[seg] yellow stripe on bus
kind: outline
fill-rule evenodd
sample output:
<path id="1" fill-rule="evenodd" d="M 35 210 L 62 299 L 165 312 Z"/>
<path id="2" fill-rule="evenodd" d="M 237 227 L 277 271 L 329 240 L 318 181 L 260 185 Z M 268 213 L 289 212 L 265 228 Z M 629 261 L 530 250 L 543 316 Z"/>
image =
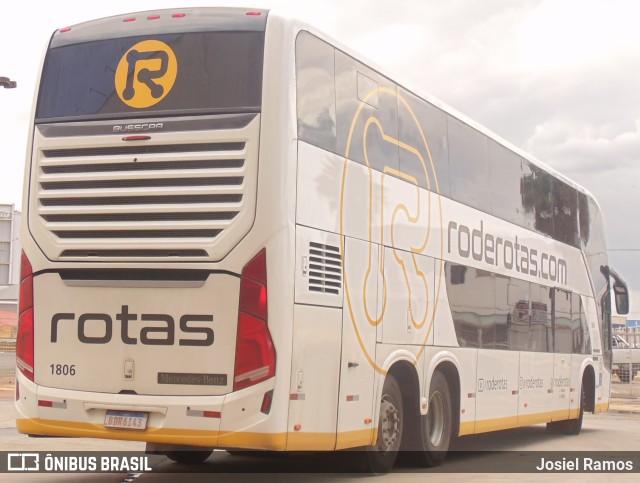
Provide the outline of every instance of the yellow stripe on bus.
<path id="1" fill-rule="evenodd" d="M 337 436 L 338 445 L 336 449 L 336 433 L 301 433 L 297 432 L 283 433 L 235 432 L 179 429 L 149 428 L 141 433 L 128 430 L 107 429 L 100 425 L 67 421 L 36 419 L 17 419 L 16 424 L 18 431 L 22 433 L 57 436 L 124 440 L 171 444 L 179 444 L 208 447 L 219 447 L 265 449 L 284 451 L 334 450 L 369 445 L 377 438 L 377 430 L 371 429 L 341 432 Z"/>
<path id="2" fill-rule="evenodd" d="M 567 411 L 567 410 L 538 413 L 500 418 L 473 421 L 460 423 L 460 436 L 468 435 L 521 427 L 567 419 L 577 419 L 579 415 L 578 408 Z M 598 412 L 598 407 L 595 411 Z"/>

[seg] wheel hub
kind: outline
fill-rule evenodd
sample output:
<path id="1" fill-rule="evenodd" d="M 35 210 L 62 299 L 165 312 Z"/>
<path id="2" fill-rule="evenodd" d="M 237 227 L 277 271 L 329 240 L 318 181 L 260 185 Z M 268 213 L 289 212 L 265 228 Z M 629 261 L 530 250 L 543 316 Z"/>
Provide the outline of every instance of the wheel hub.
<path id="1" fill-rule="evenodd" d="M 383 397 L 381 404 L 381 416 L 379 428 L 380 436 L 378 439 L 378 447 L 380 451 L 385 452 L 393 450 L 400 434 L 400 427 L 401 423 L 399 413 L 393 401 L 387 397 Z"/>

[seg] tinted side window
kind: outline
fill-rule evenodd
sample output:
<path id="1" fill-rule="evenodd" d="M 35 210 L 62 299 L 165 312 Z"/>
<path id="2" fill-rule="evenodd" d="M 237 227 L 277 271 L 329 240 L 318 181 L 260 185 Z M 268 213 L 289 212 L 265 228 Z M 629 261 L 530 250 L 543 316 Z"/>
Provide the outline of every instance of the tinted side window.
<path id="1" fill-rule="evenodd" d="M 591 352 L 591 345 L 590 338 L 586 316 L 583 306 L 581 302 L 581 298 L 578 294 L 573 294 L 572 301 L 572 321 L 573 343 L 573 353 L 587 354 Z"/>
<path id="2" fill-rule="evenodd" d="M 493 274 L 486 271 L 450 263 L 446 263 L 446 282 L 451 311 L 458 342 L 461 347 L 475 347 L 494 348 L 496 339 L 495 281 Z"/>
<path id="3" fill-rule="evenodd" d="M 554 236 L 553 225 L 552 183 L 552 178 L 550 174 L 528 163 L 530 173 L 525 176 L 522 182 L 524 208 L 529 212 L 533 214 L 535 230 L 543 234 L 550 236 Z"/>
<path id="4" fill-rule="evenodd" d="M 510 350 L 509 339 L 510 328 L 513 322 L 513 309 L 509 304 L 508 298 L 509 286 L 512 279 L 495 273 L 496 312 L 495 310 L 495 334 L 494 349 Z"/>
<path id="5" fill-rule="evenodd" d="M 298 134 L 300 139 L 314 145 L 336 153 L 336 119 L 335 106 L 334 63 L 335 49 L 329 45 L 306 32 L 301 32 L 298 36 L 296 42 L 296 82 L 297 104 Z"/>
<path id="6" fill-rule="evenodd" d="M 553 335 L 552 312 L 552 289 L 548 287 L 533 283 L 531 284 L 532 302 L 532 311 L 530 333 L 529 350 L 537 352 L 553 352 Z"/>
<path id="7" fill-rule="evenodd" d="M 589 206 L 588 199 L 586 195 L 582 193 L 578 193 L 578 219 L 579 231 L 580 247 L 584 249 L 589 241 L 590 235 L 590 225 Z"/>
<path id="8" fill-rule="evenodd" d="M 562 290 L 554 289 L 554 315 L 555 353 L 572 353 L 574 344 L 573 340 L 572 315 L 572 294 Z"/>
<path id="9" fill-rule="evenodd" d="M 508 221 L 525 227 L 525 210 L 522 199 L 522 184 L 523 174 L 521 157 L 492 140 L 488 140 L 490 172 L 491 214 Z"/>
<path id="10" fill-rule="evenodd" d="M 450 197 L 447 130 L 446 116 L 444 112 L 399 87 L 398 110 L 398 131 L 400 141 L 408 146 L 399 148 L 399 155 L 400 169 L 415 178 L 420 186 L 448 197 Z M 414 148 L 420 155 L 421 159 L 409 148 Z"/>
<path id="11" fill-rule="evenodd" d="M 553 201 L 554 207 L 553 211 L 554 219 L 554 238 L 559 241 L 569 244 L 573 246 L 578 246 L 577 205 L 577 194 L 576 190 L 560 180 L 555 179 L 553 183 Z"/>
<path id="12" fill-rule="evenodd" d="M 337 148 L 339 156 L 346 155 L 350 159 L 382 172 L 386 166 L 399 172 L 397 138 L 398 140 L 396 86 L 392 82 L 340 51 L 336 51 L 335 66 L 336 109 L 337 115 Z"/>
<path id="13" fill-rule="evenodd" d="M 530 283 L 528 282 L 516 279 L 510 279 L 506 292 L 508 313 L 508 341 L 510 350 L 516 350 L 525 351 L 529 350 L 530 314 L 531 303 L 530 302 Z"/>
<path id="14" fill-rule="evenodd" d="M 490 213 L 489 184 L 489 169 L 487 139 L 484 135 L 453 117 L 447 116 L 449 143 L 449 154 L 451 185 L 451 195 L 453 199 L 487 213 Z"/>

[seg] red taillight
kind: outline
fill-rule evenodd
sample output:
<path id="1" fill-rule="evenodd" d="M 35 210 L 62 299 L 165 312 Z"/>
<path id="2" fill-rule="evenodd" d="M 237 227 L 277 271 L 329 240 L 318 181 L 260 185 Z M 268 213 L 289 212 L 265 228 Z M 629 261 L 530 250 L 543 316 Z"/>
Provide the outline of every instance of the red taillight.
<path id="1" fill-rule="evenodd" d="M 241 304 L 241 310 L 258 318 L 265 321 L 267 320 L 267 287 L 247 278 L 241 278 L 241 293 L 243 296 Z"/>
<path id="2" fill-rule="evenodd" d="M 267 295 L 266 252 L 263 248 L 244 268 L 241 275 L 239 305 L 238 328 L 236 347 L 234 384 L 234 391 L 245 388 L 267 379 L 275 375 L 276 356 L 275 349 L 267 324 Z"/>
<path id="3" fill-rule="evenodd" d="M 32 381 L 34 380 L 34 324 L 33 301 L 33 273 L 31 265 L 23 251 L 21 262 L 21 276 L 19 306 L 19 316 L 18 331 L 16 343 L 16 362 L 19 369 L 26 377 Z"/>

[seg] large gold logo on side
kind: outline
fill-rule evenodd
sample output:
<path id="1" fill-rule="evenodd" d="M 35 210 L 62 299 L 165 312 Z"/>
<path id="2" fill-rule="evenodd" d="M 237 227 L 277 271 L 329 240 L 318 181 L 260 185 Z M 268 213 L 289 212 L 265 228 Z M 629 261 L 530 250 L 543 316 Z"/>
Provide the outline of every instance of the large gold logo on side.
<path id="1" fill-rule="evenodd" d="M 126 105 L 138 109 L 150 107 L 158 103 L 168 95 L 174 84 L 177 76 L 178 66 L 177 60 L 173 51 L 166 43 L 156 40 L 145 40 L 134 45 L 123 55 L 117 67 L 115 75 L 115 85 L 118 96 Z"/>
<path id="2" fill-rule="evenodd" d="M 348 136 L 343 167 L 340 206 L 340 230 L 343 235 L 347 233 L 345 222 L 346 214 L 355 209 L 362 211 L 362 218 L 367 217 L 369 236 L 369 263 L 365 273 L 344 273 L 344 286 L 348 312 L 361 348 L 369 363 L 381 374 L 387 374 L 376 362 L 374 355 L 364 342 L 359 325 L 364 324 L 377 327 L 383 324 L 404 323 L 404 320 L 394 320 L 389 316 L 387 302 L 389 288 L 382 257 L 373 255 L 374 244 L 391 247 L 394 262 L 401 269 L 404 279 L 404 287 L 392 287 L 396 292 L 401 289 L 406 301 L 410 323 L 422 345 L 413 361 L 416 365 L 422 356 L 433 329 L 443 276 L 443 242 L 442 215 L 436 171 L 427 139 L 415 113 L 405 98 L 389 88 L 378 87 L 362 99 L 353 118 Z M 405 159 L 413 159 L 426 180 L 426 189 L 420 187 L 416 177 L 393 166 L 385 165 L 382 170 L 380 191 L 374 194 L 373 181 L 374 171 L 370 160 L 367 144 L 373 129 L 378 131 L 374 135 L 402 153 Z M 393 128 L 386 129 L 380 119 L 374 115 L 367 114 L 364 108 L 371 98 L 382 100 L 383 96 L 392 96 L 398 107 L 398 117 L 412 122 L 418 134 L 419 145 L 412 145 L 387 133 L 397 130 Z M 359 200 L 356 208 L 354 201 L 348 201 L 349 185 L 349 160 L 353 154 L 356 136 L 362 136 L 362 146 L 365 163 L 369 172 L 369 199 Z M 438 254 L 435 258 L 435 283 L 420 269 L 421 257 L 434 241 L 437 236 Z M 402 199 L 388 196 L 385 181 L 391 176 L 405 180 Z M 375 301 L 368 300 L 371 292 L 368 288 L 375 276 L 382 287 Z M 341 253 L 345 256 L 344 237 L 341 237 Z M 411 208 L 403 200 L 412 199 Z M 411 232 L 410 240 L 406 235 L 408 227 Z M 374 219 L 374 212 L 379 214 L 380 220 Z M 380 234 L 374 234 L 373 230 L 380 228 Z M 379 209 L 374 209 L 374 203 L 379 203 Z M 349 277 L 361 277 L 360 281 Z M 372 311 L 371 306 L 381 308 Z"/>

